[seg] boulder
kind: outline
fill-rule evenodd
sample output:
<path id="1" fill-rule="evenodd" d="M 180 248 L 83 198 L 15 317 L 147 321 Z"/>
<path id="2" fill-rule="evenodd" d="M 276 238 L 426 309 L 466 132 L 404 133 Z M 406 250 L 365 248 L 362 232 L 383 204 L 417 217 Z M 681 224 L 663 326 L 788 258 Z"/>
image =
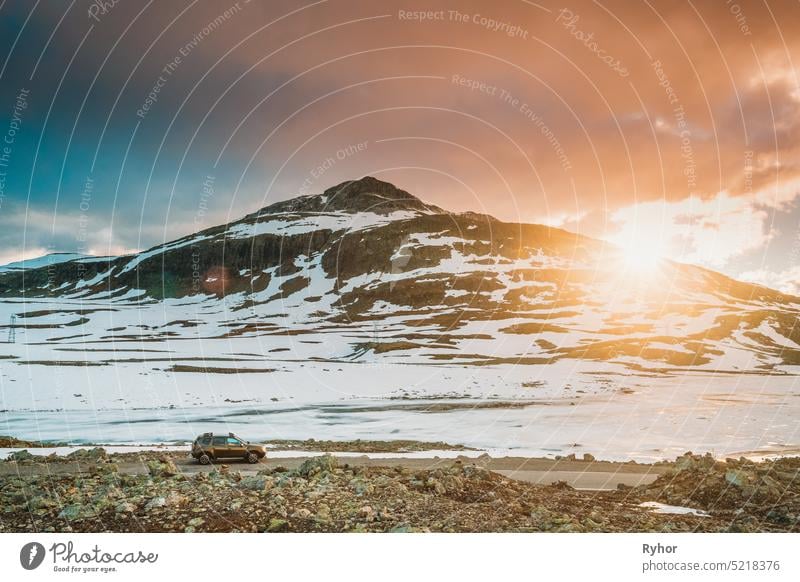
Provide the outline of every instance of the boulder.
<path id="1" fill-rule="evenodd" d="M 67 455 L 67 459 L 82 460 L 91 460 L 98 461 L 107 459 L 108 455 L 105 449 L 101 447 L 95 447 L 90 449 L 78 449 Z"/>
<path id="2" fill-rule="evenodd" d="M 200 517 L 195 517 L 190 520 L 187 525 L 192 528 L 196 528 L 204 524 L 205 522 L 204 518 Z"/>
<path id="3" fill-rule="evenodd" d="M 288 523 L 286 520 L 277 518 L 272 518 L 267 526 L 266 531 L 270 533 L 280 532 L 288 530 Z"/>
<path id="4" fill-rule="evenodd" d="M 165 497 L 159 496 L 151 499 L 145 506 L 145 511 L 149 511 L 156 508 L 160 508 L 166 506 L 167 502 Z"/>
<path id="5" fill-rule="evenodd" d="M 270 490 L 274 484 L 274 480 L 270 477 L 263 475 L 245 476 L 237 485 L 239 488 L 249 490 L 262 492 Z"/>
<path id="6" fill-rule="evenodd" d="M 725 481 L 729 484 L 739 487 L 744 486 L 747 480 L 747 475 L 743 471 L 734 469 L 726 471 L 725 476 Z"/>
<path id="7" fill-rule="evenodd" d="M 12 453 L 8 455 L 7 460 L 12 461 L 18 462 L 32 460 L 36 459 L 36 455 L 31 454 L 28 450 L 24 450 L 18 451 Z"/>
<path id="8" fill-rule="evenodd" d="M 59 518 L 65 519 L 68 521 L 78 521 L 95 516 L 95 511 L 90 507 L 78 503 L 66 505 L 58 515 Z"/>
<path id="9" fill-rule="evenodd" d="M 116 505 L 115 510 L 116 513 L 133 513 L 136 508 L 131 502 L 124 501 Z"/>
<path id="10" fill-rule="evenodd" d="M 374 486 L 370 482 L 366 480 L 362 477 L 355 477 L 349 481 L 348 485 L 350 489 L 356 493 L 356 495 L 361 496 L 366 494 L 370 494 L 374 492 Z"/>
<path id="11" fill-rule="evenodd" d="M 328 524 L 331 520 L 331 512 L 330 507 L 326 504 L 321 504 L 317 507 L 317 511 L 314 517 L 316 522 L 323 524 Z"/>
<path id="12" fill-rule="evenodd" d="M 149 474 L 153 477 L 162 478 L 168 478 L 177 475 L 179 471 L 174 462 L 167 457 L 162 457 L 157 460 L 148 461 L 147 466 Z"/>
<path id="13" fill-rule="evenodd" d="M 331 454 L 326 454 L 324 455 L 310 458 L 303 462 L 301 466 L 297 469 L 296 474 L 305 478 L 309 478 L 334 471 L 339 466 L 337 461 Z"/>

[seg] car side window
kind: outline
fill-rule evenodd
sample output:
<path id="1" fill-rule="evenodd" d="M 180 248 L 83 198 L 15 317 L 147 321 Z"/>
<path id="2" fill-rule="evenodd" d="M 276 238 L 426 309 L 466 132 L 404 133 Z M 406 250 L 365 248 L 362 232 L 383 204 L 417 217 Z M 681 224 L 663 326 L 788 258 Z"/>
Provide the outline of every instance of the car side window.
<path id="1" fill-rule="evenodd" d="M 211 437 L 206 437 L 200 440 L 200 444 L 203 446 L 207 446 L 211 444 L 212 440 L 211 441 Z"/>
<path id="2" fill-rule="evenodd" d="M 214 437 L 213 440 L 213 445 L 216 446 L 224 446 L 226 443 L 226 437 Z"/>
<path id="3" fill-rule="evenodd" d="M 228 437 L 227 440 L 227 444 L 230 445 L 240 445 L 242 444 L 240 440 L 236 439 L 237 438 Z"/>

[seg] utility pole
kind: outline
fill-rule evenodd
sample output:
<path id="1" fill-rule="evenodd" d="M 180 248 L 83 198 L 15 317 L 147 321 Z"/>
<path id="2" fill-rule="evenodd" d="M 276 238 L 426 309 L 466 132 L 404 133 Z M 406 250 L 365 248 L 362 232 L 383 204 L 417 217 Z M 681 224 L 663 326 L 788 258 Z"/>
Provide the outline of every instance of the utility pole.
<path id="1" fill-rule="evenodd" d="M 12 314 L 10 320 L 10 324 L 8 338 L 8 343 L 15 343 L 16 331 L 16 322 L 17 316 L 14 314 Z"/>

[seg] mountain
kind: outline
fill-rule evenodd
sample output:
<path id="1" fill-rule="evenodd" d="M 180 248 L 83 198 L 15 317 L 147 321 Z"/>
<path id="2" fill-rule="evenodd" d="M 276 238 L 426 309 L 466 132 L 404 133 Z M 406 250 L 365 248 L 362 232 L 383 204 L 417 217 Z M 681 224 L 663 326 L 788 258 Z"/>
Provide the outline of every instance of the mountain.
<path id="1" fill-rule="evenodd" d="M 791 374 L 800 363 L 800 299 L 764 287 L 743 283 L 703 268 L 664 260 L 653 272 L 630 272 L 619 249 L 603 242 L 547 226 L 503 222 L 485 214 L 452 214 L 378 179 L 367 177 L 334 186 L 321 194 L 279 202 L 231 223 L 204 230 L 131 256 L 77 259 L 0 270 L 0 316 L 17 315 L 17 341 L 53 346 L 78 343 L 81 347 L 128 342 L 187 346 L 186 340 L 205 342 L 224 339 L 229 353 L 245 352 L 235 344 L 239 339 L 251 355 L 330 361 L 355 362 L 382 358 L 399 363 L 486 366 L 513 364 L 544 365 L 578 361 L 615 366 L 615 370 L 656 375 L 690 370 L 745 374 Z M 177 365 L 186 367 L 195 354 Z"/>
<path id="2" fill-rule="evenodd" d="M 29 259 L 25 259 L 4 265 L 0 265 L 0 272 L 20 271 L 30 269 L 35 269 L 49 266 L 64 262 L 72 261 L 80 259 L 94 259 L 90 256 L 76 253 L 51 253 L 43 256 Z"/>

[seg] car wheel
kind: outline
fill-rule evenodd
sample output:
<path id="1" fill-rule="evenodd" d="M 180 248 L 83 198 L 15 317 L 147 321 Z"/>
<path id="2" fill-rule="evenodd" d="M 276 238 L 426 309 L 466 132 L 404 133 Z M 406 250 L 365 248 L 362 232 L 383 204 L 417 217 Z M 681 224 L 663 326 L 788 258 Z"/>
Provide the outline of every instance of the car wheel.
<path id="1" fill-rule="evenodd" d="M 211 461 L 210 457 L 206 454 L 202 454 L 198 459 L 199 463 L 202 465 L 207 465 L 211 463 Z"/>
<path id="2" fill-rule="evenodd" d="M 257 454 L 252 452 L 250 452 L 246 455 L 246 459 L 248 463 L 253 464 L 257 463 L 259 459 Z"/>

